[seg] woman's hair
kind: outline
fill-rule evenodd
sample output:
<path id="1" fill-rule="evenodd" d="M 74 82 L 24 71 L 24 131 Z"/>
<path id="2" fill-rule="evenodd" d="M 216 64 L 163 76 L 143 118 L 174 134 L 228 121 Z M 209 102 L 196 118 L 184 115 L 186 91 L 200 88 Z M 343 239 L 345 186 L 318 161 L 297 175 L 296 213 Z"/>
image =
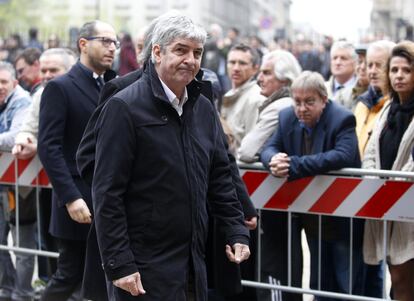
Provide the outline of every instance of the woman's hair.
<path id="1" fill-rule="evenodd" d="M 401 57 L 406 59 L 411 66 L 412 71 L 414 71 L 414 42 L 410 41 L 401 41 L 392 49 L 390 57 L 387 63 L 386 71 L 387 73 L 387 83 L 386 88 L 388 92 L 389 92 L 391 97 L 395 97 L 397 95 L 391 84 L 389 75 L 391 59 L 395 57 Z M 412 80 L 414 80 L 414 76 L 413 75 Z"/>

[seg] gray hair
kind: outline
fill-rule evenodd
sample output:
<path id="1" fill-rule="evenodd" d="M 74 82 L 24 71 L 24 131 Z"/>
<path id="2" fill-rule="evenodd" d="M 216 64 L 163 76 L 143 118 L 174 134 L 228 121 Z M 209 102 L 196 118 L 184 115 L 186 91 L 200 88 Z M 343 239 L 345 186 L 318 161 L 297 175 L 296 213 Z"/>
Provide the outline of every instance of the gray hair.
<path id="1" fill-rule="evenodd" d="M 335 42 L 333 45 L 332 45 L 330 53 L 330 55 L 331 59 L 335 51 L 339 49 L 343 49 L 348 50 L 350 55 L 352 59 L 356 62 L 358 61 L 358 55 L 353 44 L 347 41 L 341 41 L 343 40 Z"/>
<path id="2" fill-rule="evenodd" d="M 15 80 L 16 80 L 16 72 L 12 64 L 8 62 L 4 61 L 0 61 L 0 71 L 4 70 L 9 72 L 12 79 Z"/>
<path id="3" fill-rule="evenodd" d="M 370 53 L 374 51 L 378 51 L 385 52 L 387 53 L 387 57 L 390 57 L 391 55 L 392 50 L 396 44 L 396 43 L 393 42 L 388 40 L 379 40 L 369 44 L 367 51 L 367 55 Z"/>
<path id="4" fill-rule="evenodd" d="M 326 88 L 324 79 L 321 74 L 317 72 L 305 71 L 303 71 L 293 82 L 291 86 L 291 90 L 309 90 L 317 92 L 322 98 L 326 98 L 328 94 Z"/>
<path id="5" fill-rule="evenodd" d="M 154 25 L 151 36 L 151 51 L 154 44 L 158 44 L 162 51 L 175 40 L 179 38 L 183 38 L 197 41 L 204 44 L 206 40 L 207 34 L 204 28 L 199 25 L 195 24 L 190 18 L 182 14 L 175 12 L 170 12 L 163 15 L 158 18 Z M 154 64 L 155 58 L 151 52 L 151 60 Z M 151 29 L 151 24 L 149 29 Z"/>
<path id="6" fill-rule="evenodd" d="M 41 61 L 43 57 L 55 55 L 60 57 L 62 61 L 65 70 L 69 70 L 76 61 L 77 57 L 75 53 L 71 50 L 67 48 L 50 48 L 52 49 L 48 49 L 42 53 L 42 54 L 40 58 Z"/>
<path id="7" fill-rule="evenodd" d="M 267 61 L 271 61 L 273 64 L 274 73 L 277 79 L 284 81 L 286 80 L 289 81 L 289 87 L 293 81 L 298 77 L 302 70 L 297 60 L 293 54 L 285 50 L 278 49 L 264 55 L 262 61 L 263 62 Z"/>

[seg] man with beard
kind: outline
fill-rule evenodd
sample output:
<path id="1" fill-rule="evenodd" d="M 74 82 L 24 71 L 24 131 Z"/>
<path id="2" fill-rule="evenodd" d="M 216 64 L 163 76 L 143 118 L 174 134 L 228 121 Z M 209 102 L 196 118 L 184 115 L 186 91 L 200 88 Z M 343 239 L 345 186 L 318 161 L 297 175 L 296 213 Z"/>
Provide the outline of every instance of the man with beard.
<path id="1" fill-rule="evenodd" d="M 40 107 L 39 120 L 38 154 L 53 186 L 52 209 L 52 215 L 50 225 L 50 233 L 58 239 L 59 256 L 57 270 L 48 284 L 41 300 L 66 300 L 76 289 L 81 283 L 83 274 L 87 236 L 91 220 L 91 212 L 92 208 L 90 188 L 80 177 L 76 166 L 75 155 L 85 127 L 98 102 L 99 92 L 105 81 L 113 78 L 115 74 L 110 69 L 114 58 L 115 50 L 119 47 L 114 28 L 110 25 L 100 21 L 92 21 L 83 25 L 79 32 L 78 47 L 80 58 L 67 74 L 50 81 L 45 88 L 43 93 Z"/>

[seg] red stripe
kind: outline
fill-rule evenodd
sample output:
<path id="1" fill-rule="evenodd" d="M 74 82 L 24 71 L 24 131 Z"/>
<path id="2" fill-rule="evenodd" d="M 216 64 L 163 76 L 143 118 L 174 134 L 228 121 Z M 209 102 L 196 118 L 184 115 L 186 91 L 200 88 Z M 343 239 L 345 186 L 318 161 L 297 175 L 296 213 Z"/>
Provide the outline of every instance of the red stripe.
<path id="1" fill-rule="evenodd" d="M 28 159 L 24 160 L 19 159 L 18 161 L 17 159 L 18 165 L 18 175 L 21 176 L 23 172 L 27 167 L 30 163 L 32 159 Z"/>
<path id="2" fill-rule="evenodd" d="M 368 217 L 381 218 L 400 198 L 414 183 L 402 182 L 390 181 L 386 181 L 383 186 L 379 189 L 357 213 L 356 216 Z"/>
<path id="3" fill-rule="evenodd" d="M 309 210 L 310 212 L 323 213 L 328 213 L 332 214 L 336 210 L 355 188 L 362 180 L 360 179 L 354 179 L 336 178 L 332 183 L 327 189 L 314 204 Z"/>
<path id="4" fill-rule="evenodd" d="M 242 177 L 247 189 L 249 195 L 252 195 L 256 190 L 263 182 L 269 175 L 267 172 L 261 172 L 255 171 L 257 172 L 252 172 L 246 171 Z"/>
<path id="5" fill-rule="evenodd" d="M 33 180 L 31 184 L 33 185 L 48 186 L 50 183 L 47 175 L 44 169 L 41 169 L 38 174 L 36 178 Z"/>
<path id="6" fill-rule="evenodd" d="M 264 206 L 264 208 L 287 209 L 296 199 L 303 191 L 313 179 L 315 177 L 308 177 L 289 182 L 285 182 L 276 192 L 269 200 Z"/>
<path id="7" fill-rule="evenodd" d="M 16 177 L 15 176 L 15 171 L 14 162 L 16 161 L 12 161 L 7 169 L 4 173 L 5 174 L 1 175 L 0 180 L 2 182 L 14 184 L 15 182 Z"/>

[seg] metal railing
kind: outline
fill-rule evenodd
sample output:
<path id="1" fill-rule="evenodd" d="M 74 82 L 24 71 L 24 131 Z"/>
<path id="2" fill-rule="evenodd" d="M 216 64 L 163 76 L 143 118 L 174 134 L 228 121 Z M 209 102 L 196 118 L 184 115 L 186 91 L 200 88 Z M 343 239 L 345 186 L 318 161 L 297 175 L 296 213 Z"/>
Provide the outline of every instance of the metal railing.
<path id="1" fill-rule="evenodd" d="M 19 234 L 19 186 L 32 186 L 36 191 L 36 200 L 37 220 L 40 221 L 39 202 L 39 192 L 41 187 L 51 187 L 45 180 L 40 167 L 32 162 L 28 163 L 26 162 L 21 164 L 20 160 L 15 160 L 11 163 L 10 158 L 11 154 L 2 153 L 0 157 L 0 185 L 13 185 L 16 192 L 16 246 L 0 245 L 0 250 L 30 254 L 37 256 L 58 257 L 59 253 L 42 250 L 40 248 L 42 238 L 39 231 L 37 231 L 38 248 L 36 250 L 18 247 L 20 239 Z M 292 260 L 291 256 L 292 250 L 292 231 L 291 226 L 292 216 L 292 212 L 297 212 L 298 207 L 290 206 L 286 208 L 263 208 L 263 199 L 261 205 L 257 206 L 260 215 L 261 210 L 278 210 L 288 212 L 288 280 L 287 285 L 283 285 L 269 284 L 244 280 L 242 282 L 243 286 L 261 289 L 268 289 L 294 293 L 315 295 L 340 299 L 368 301 L 369 300 L 388 300 L 384 281 L 383 294 L 383 299 L 374 298 L 309 289 L 300 288 L 291 286 L 292 270 Z M 329 172 L 325 177 L 368 178 L 377 177 L 387 186 L 386 179 L 405 179 L 410 182 L 414 181 L 414 173 L 378 170 L 372 170 L 347 168 L 341 170 Z M 240 163 L 239 167 L 241 171 L 267 173 L 263 168 L 261 164 L 246 164 Z M 261 266 L 261 235 L 259 235 L 258 244 L 257 264 L 259 279 L 260 282 Z M 364 217 L 382 220 L 384 233 L 387 233 L 387 221 L 394 220 L 399 220 L 385 215 L 381 218 L 373 217 Z M 26 172 L 22 166 L 33 168 L 36 170 L 30 173 L 36 177 L 32 180 L 25 174 L 25 180 L 21 182 L 21 176 Z M 319 247 L 321 236 L 321 215 L 336 215 L 325 212 L 321 214 L 310 212 L 319 215 Z M 350 226 L 350 240 L 352 243 L 353 237 L 353 224 L 351 221 Z M 414 189 L 407 189 L 408 196 L 414 198 Z M 8 162 L 7 164 L 14 164 L 14 168 L 1 166 L 4 162 Z M 383 249 L 384 254 L 386 254 L 387 246 L 387 242 L 384 238 Z M 285 181 L 273 177 L 269 175 L 269 181 Z M 386 261 L 382 260 L 385 281 L 386 276 L 385 273 Z M 350 278 L 349 291 L 352 291 L 352 277 Z M 350 254 L 350 263 L 352 263 L 353 257 L 352 251 Z M 321 248 L 319 248 L 319 259 L 321 259 Z M 316 176 L 313 181 L 320 179 L 325 180 Z M 409 220 L 414 217 L 409 216 L 404 218 Z M 320 288 L 320 272 L 319 274 L 318 284 Z M 306 208 L 301 212 L 306 212 L 310 208 Z M 4 176 L 7 172 L 10 173 L 6 177 Z M 10 174 L 14 172 L 14 178 Z M 406 184 L 407 181 L 400 181 Z M 322 270 L 319 265 L 318 270 Z M 351 219 L 355 216 L 349 216 Z"/>

